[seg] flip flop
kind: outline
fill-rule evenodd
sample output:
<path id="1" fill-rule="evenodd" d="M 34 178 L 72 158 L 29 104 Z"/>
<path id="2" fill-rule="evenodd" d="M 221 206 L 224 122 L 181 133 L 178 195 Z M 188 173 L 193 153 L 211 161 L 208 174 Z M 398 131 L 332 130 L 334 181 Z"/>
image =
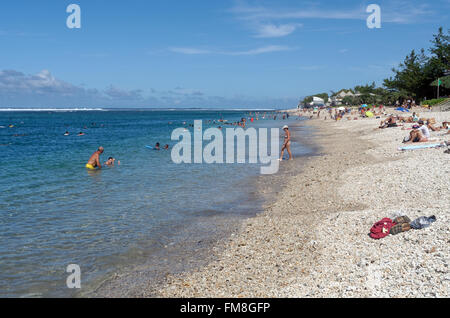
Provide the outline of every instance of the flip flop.
<path id="1" fill-rule="evenodd" d="M 411 228 L 411 226 L 407 223 L 401 223 L 403 224 L 398 224 L 391 228 L 390 230 L 390 234 L 392 235 L 396 235 L 403 232 L 409 231 Z"/>
<path id="2" fill-rule="evenodd" d="M 399 217 L 398 217 L 394 219 L 394 223 L 398 224 L 409 223 L 412 221 L 406 216 L 401 216 Z"/>

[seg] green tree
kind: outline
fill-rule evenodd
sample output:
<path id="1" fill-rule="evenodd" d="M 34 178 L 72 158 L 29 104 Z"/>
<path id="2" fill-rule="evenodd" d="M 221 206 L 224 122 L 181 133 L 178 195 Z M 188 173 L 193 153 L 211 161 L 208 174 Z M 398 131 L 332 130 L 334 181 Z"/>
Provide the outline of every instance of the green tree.
<path id="1" fill-rule="evenodd" d="M 372 94 L 376 92 L 376 85 L 374 81 L 371 85 L 366 84 L 365 86 L 355 86 L 354 90 L 358 92 L 363 95 L 368 95 L 372 93 Z"/>
<path id="2" fill-rule="evenodd" d="M 432 56 L 426 56 L 423 48 L 418 55 L 414 50 L 405 58 L 404 62 L 399 65 L 398 69 L 393 68 L 394 76 L 384 80 L 384 86 L 391 92 L 401 93 L 404 97 L 409 96 L 421 100 L 427 97 L 434 97 L 436 93 L 434 89 L 430 84 L 438 78 L 443 77 L 446 70 L 450 69 L 450 29 L 445 36 L 442 26 L 436 35 L 433 35 L 432 46 L 429 50 Z"/>
<path id="3" fill-rule="evenodd" d="M 425 71 L 429 60 L 425 55 L 423 48 L 419 54 L 416 54 L 415 50 L 412 50 L 410 54 L 405 58 L 404 62 L 399 65 L 399 69 L 393 68 L 392 70 L 395 74 L 395 76 L 384 80 L 384 86 L 393 91 L 404 91 L 409 95 L 417 99 L 423 99 L 430 91 L 429 83 L 431 82 L 430 73 Z"/>
<path id="4" fill-rule="evenodd" d="M 450 69 L 450 28 L 447 32 L 447 35 L 444 34 L 442 26 L 440 27 L 437 35 L 433 35 L 433 40 L 430 42 L 434 44 L 430 49 L 430 51 L 433 55 L 432 59 L 438 66 L 442 68 L 443 71 Z"/>
<path id="5" fill-rule="evenodd" d="M 345 105 L 357 105 L 358 103 L 355 97 L 349 96 L 347 96 L 342 99 L 342 103 Z"/>

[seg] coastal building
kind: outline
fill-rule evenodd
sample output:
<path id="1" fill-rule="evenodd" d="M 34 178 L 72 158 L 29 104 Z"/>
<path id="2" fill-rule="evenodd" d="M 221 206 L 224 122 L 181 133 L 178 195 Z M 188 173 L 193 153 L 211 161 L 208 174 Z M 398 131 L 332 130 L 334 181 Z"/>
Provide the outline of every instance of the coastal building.
<path id="1" fill-rule="evenodd" d="M 355 93 L 352 89 L 346 90 L 347 89 L 342 89 L 342 90 L 331 96 L 327 104 L 327 106 L 339 106 L 344 104 L 343 101 L 346 97 L 355 98 L 362 96 L 362 95 L 364 95 L 357 91 Z M 367 94 L 371 96 L 376 96 L 375 94 L 371 93 Z"/>
<path id="2" fill-rule="evenodd" d="M 351 90 L 349 90 L 343 89 L 332 96 L 331 96 L 327 104 L 329 105 L 327 106 L 338 106 L 343 104 L 343 99 L 346 97 L 355 97 L 361 95 L 357 93 L 356 94 Z"/>
<path id="3" fill-rule="evenodd" d="M 310 104 L 310 106 L 324 106 L 325 104 L 325 100 L 321 98 L 314 96 L 313 95 L 313 100 Z"/>

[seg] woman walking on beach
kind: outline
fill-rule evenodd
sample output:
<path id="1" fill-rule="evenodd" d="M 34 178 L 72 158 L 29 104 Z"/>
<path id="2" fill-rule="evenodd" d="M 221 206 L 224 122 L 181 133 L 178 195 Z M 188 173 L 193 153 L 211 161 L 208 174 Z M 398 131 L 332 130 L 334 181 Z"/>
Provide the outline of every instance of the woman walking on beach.
<path id="1" fill-rule="evenodd" d="M 281 151 L 281 155 L 279 161 L 283 161 L 284 153 L 285 150 L 287 150 L 289 155 L 289 160 L 293 160 L 293 158 L 290 147 L 291 143 L 291 134 L 287 125 L 286 124 L 283 128 L 283 129 L 285 132 L 284 142 Z"/>

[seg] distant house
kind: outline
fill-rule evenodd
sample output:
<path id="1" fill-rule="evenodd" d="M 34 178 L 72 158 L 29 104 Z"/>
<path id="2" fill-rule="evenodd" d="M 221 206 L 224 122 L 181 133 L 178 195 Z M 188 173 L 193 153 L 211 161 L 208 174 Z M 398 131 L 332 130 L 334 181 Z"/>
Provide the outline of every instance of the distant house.
<path id="1" fill-rule="evenodd" d="M 347 90 L 343 89 L 331 97 L 328 104 L 333 105 L 342 105 L 342 102 L 345 97 L 355 97 L 361 95 L 357 93 L 356 94 L 351 90 Z"/>
<path id="2" fill-rule="evenodd" d="M 310 106 L 321 106 L 325 105 L 325 100 L 321 98 L 315 96 L 314 95 L 313 100 L 310 104 Z"/>
<path id="3" fill-rule="evenodd" d="M 351 90 L 346 90 L 344 89 L 332 96 L 327 104 L 331 105 L 332 106 L 338 106 L 343 104 L 343 102 L 344 98 L 349 97 L 358 97 L 364 95 L 359 92 L 358 91 L 354 92 Z M 370 96 L 376 96 L 375 94 L 369 93 Z"/>

